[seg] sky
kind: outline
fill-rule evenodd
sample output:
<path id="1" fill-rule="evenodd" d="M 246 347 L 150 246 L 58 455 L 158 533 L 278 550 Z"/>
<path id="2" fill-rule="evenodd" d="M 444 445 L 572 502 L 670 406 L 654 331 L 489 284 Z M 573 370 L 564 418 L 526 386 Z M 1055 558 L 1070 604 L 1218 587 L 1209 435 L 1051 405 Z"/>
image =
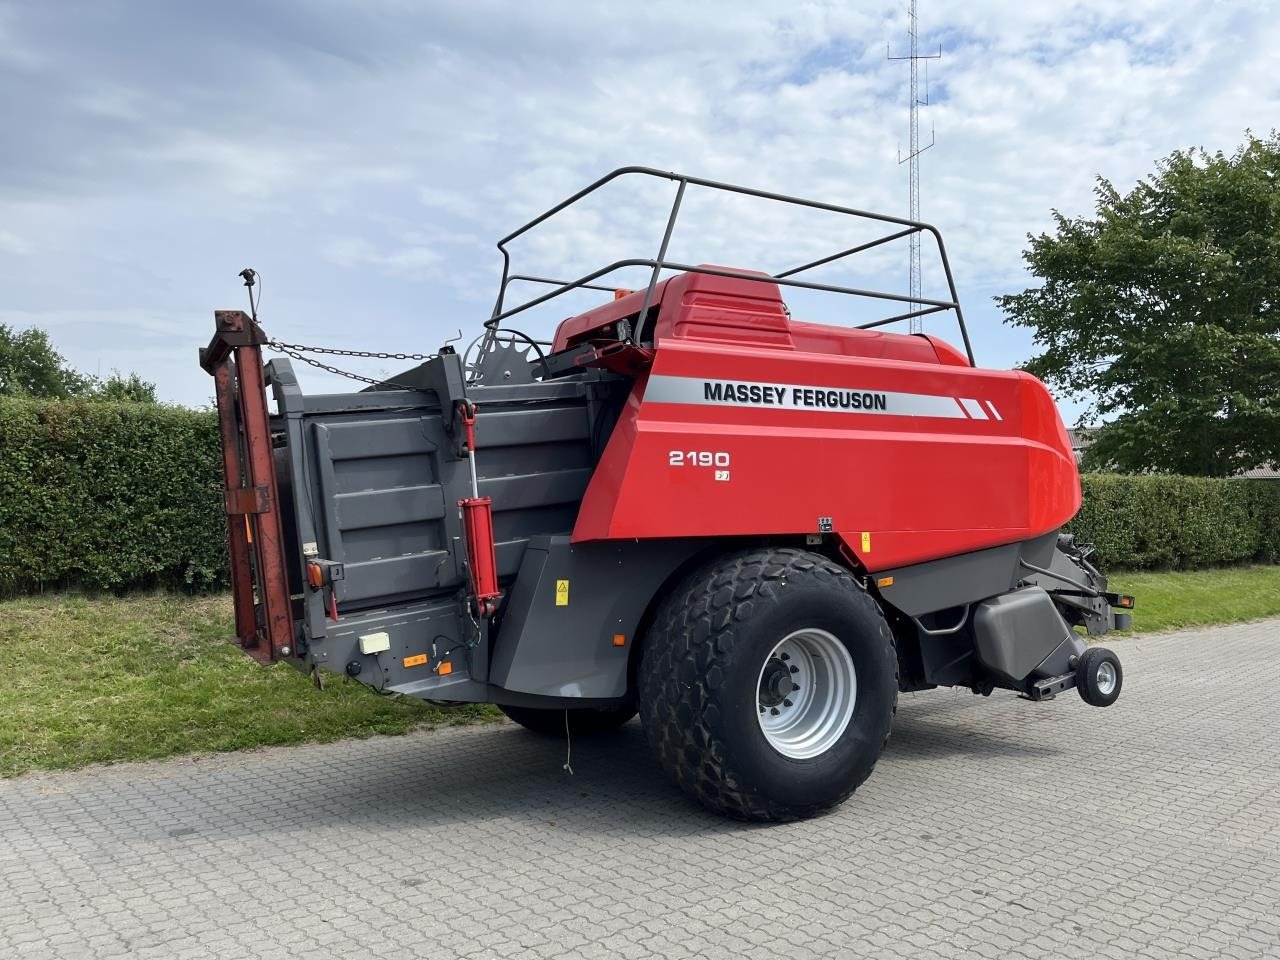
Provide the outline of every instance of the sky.
<path id="1" fill-rule="evenodd" d="M 635 163 L 902 216 L 907 213 L 907 67 L 885 57 L 906 51 L 906 2 L 525 3 L 341 0 L 0 2 L 0 323 L 46 329 L 71 365 L 87 373 L 135 372 L 156 383 L 162 400 L 202 406 L 213 391 L 195 356 L 212 331 L 212 310 L 246 305 L 237 272 L 249 265 L 261 274 L 261 323 L 281 341 L 375 351 L 432 352 L 446 339 L 475 336 L 492 309 L 502 266 L 495 240 L 611 169 Z M 1088 215 L 1098 175 L 1127 189 L 1173 150 L 1197 146 L 1230 152 L 1246 135 L 1280 126 L 1280 0 L 1231 2 L 920 0 L 921 49 L 943 53 L 929 65 L 929 106 L 921 110 L 922 139 L 936 142 L 921 158 L 921 217 L 942 230 L 980 365 L 1008 369 L 1035 353 L 1029 330 L 1006 326 L 992 298 L 1033 284 L 1021 260 L 1027 235 L 1052 228 L 1051 211 Z M 839 219 L 690 193 L 671 247 L 673 258 L 775 271 L 864 238 Z M 616 258 L 655 256 L 673 186 L 657 181 L 624 182 L 512 246 L 515 270 L 574 277 Z M 905 291 L 908 253 L 902 243 L 814 278 Z M 842 323 L 871 317 L 845 297 L 786 295 L 796 317 Z M 521 316 L 520 328 L 547 337 L 557 321 L 609 295 L 584 294 Z M 301 367 L 304 389 L 340 392 L 360 385 Z M 936 252 L 924 245 L 924 295 L 944 292 Z M 352 359 L 347 370 L 390 376 L 404 363 Z M 925 329 L 954 340 L 954 321 L 929 319 Z M 641 285 L 634 272 L 613 282 Z"/>

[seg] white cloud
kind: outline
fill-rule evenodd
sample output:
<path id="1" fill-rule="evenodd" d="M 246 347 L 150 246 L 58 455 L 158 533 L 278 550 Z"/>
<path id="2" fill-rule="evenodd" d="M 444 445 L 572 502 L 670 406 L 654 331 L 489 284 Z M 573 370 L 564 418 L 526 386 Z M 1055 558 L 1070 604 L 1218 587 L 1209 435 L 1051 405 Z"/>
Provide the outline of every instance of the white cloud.
<path id="1" fill-rule="evenodd" d="M 109 314 L 112 334 L 126 340 L 131 316 L 149 346 L 132 364 L 174 399 L 201 402 L 208 390 L 193 362 L 213 308 L 242 302 L 234 272 L 250 263 L 265 276 L 264 319 L 281 338 L 419 351 L 487 316 L 501 263 L 491 241 L 613 166 L 639 163 L 896 213 L 905 212 L 905 169 L 895 159 L 906 132 L 906 65 L 885 62 L 886 43 L 901 50 L 903 5 L 838 3 L 444 4 L 244 5 L 251 31 L 233 9 L 119 7 L 112 17 L 58 13 L 56 6 L 0 7 L 0 123 L 27 132 L 0 157 L 0 250 L 0 281 L 22 321 L 83 332 Z M 922 40 L 941 40 L 944 58 L 930 69 L 937 146 L 922 159 L 922 215 L 943 228 L 981 359 L 1008 366 L 1030 352 L 1026 333 L 1002 327 L 987 297 L 1025 285 L 1020 258 L 1026 232 L 1047 228 L 1050 209 L 1088 213 L 1096 174 L 1128 185 L 1172 149 L 1192 145 L 1232 149 L 1248 127 L 1265 133 L 1280 115 L 1280 80 L 1268 52 L 1280 45 L 1278 5 L 1092 0 L 923 4 Z M 695 260 L 778 267 L 813 257 L 842 239 L 830 220 L 691 197 L 672 253 Z M 671 188 L 618 189 L 519 245 L 518 270 L 559 272 L 655 252 Z M 846 277 L 901 284 L 905 254 L 886 251 Z M 70 359 L 92 370 L 103 349 L 59 340 Z M 570 307 L 555 307 L 533 324 L 543 333 Z"/>
<path id="2" fill-rule="evenodd" d="M 0 252 L 20 256 L 27 254 L 32 251 L 30 245 L 18 235 L 6 230 L 0 229 Z"/>
<path id="3" fill-rule="evenodd" d="M 416 272 L 428 270 L 437 266 L 445 260 L 443 254 L 428 246 L 412 243 L 385 251 L 379 250 L 362 237 L 338 237 L 327 244 L 322 252 L 329 261 L 342 267 L 371 266 L 380 267 L 391 273 Z"/>

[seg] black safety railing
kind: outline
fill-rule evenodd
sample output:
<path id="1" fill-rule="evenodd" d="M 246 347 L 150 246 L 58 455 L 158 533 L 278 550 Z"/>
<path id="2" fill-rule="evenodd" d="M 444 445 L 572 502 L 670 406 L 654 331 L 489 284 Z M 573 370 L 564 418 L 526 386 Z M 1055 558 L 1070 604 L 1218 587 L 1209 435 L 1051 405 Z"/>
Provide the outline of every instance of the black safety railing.
<path id="1" fill-rule="evenodd" d="M 647 318 L 662 271 L 671 270 L 761 282 L 901 304 L 912 308 L 884 318 L 855 325 L 863 330 L 950 310 L 954 312 L 969 362 L 975 362 L 945 247 L 937 229 L 929 224 L 877 213 L 640 166 L 628 166 L 614 170 L 533 219 L 500 240 L 497 245 L 503 257 L 502 278 L 495 307 L 485 327 L 495 332 L 504 320 L 577 289 L 614 290 L 593 281 L 625 268 L 644 267 L 651 272 L 639 315 L 641 323 Z M 685 195 L 689 185 L 838 214 L 899 228 L 891 233 L 771 275 L 680 263 L 665 259 Z M 623 258 L 568 282 L 510 272 L 511 258 L 507 245 L 557 214 L 615 180 L 628 175 L 640 175 L 673 181 L 678 185 L 656 258 Z M 944 300 L 796 279 L 796 275 L 916 234 L 927 233 L 934 238 L 947 283 L 950 299 Z M 555 289 L 509 308 L 505 305 L 509 284 L 519 281 L 553 285 Z"/>

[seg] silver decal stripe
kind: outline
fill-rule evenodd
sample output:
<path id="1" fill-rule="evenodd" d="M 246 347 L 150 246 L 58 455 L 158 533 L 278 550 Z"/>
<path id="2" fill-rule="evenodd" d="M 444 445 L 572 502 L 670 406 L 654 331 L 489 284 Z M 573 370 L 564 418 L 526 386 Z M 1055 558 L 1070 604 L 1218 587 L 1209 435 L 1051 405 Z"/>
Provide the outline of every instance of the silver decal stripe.
<path id="1" fill-rule="evenodd" d="M 967 398 L 960 398 L 960 402 L 973 419 L 985 420 L 990 419 L 982 405 L 975 400 Z"/>
<path id="2" fill-rule="evenodd" d="M 1003 419 L 995 405 L 992 401 L 988 400 L 984 402 L 997 421 L 1002 421 Z"/>
<path id="3" fill-rule="evenodd" d="M 775 382 L 743 381 L 667 375 L 651 375 L 644 396 L 646 402 L 711 405 L 798 410 L 965 419 L 966 413 L 955 397 L 854 388 L 843 388 Z M 978 418 L 989 419 L 976 402 L 968 400 L 978 411 Z"/>

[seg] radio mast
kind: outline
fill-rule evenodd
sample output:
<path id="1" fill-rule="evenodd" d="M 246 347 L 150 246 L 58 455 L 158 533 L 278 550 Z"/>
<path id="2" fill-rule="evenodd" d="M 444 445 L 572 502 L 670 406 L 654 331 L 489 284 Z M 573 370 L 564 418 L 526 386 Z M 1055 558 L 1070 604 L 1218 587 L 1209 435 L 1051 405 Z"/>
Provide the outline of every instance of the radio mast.
<path id="1" fill-rule="evenodd" d="M 909 0 L 908 21 L 909 55 L 903 56 L 886 56 L 891 61 L 908 61 L 910 76 L 909 105 L 909 151 L 903 157 L 899 146 L 899 164 L 908 163 L 909 191 L 909 218 L 914 221 L 920 220 L 919 185 L 919 155 L 936 143 L 931 125 L 931 140 L 922 147 L 919 140 L 919 107 L 928 105 L 928 89 L 927 62 L 925 70 L 925 92 L 923 100 L 919 95 L 919 62 L 941 58 L 940 44 L 936 54 L 920 55 L 918 49 L 917 0 Z M 909 295 L 918 299 L 921 295 L 921 234 L 917 232 L 909 236 Z M 922 318 L 916 317 L 909 321 L 910 333 L 919 333 L 922 329 Z"/>

